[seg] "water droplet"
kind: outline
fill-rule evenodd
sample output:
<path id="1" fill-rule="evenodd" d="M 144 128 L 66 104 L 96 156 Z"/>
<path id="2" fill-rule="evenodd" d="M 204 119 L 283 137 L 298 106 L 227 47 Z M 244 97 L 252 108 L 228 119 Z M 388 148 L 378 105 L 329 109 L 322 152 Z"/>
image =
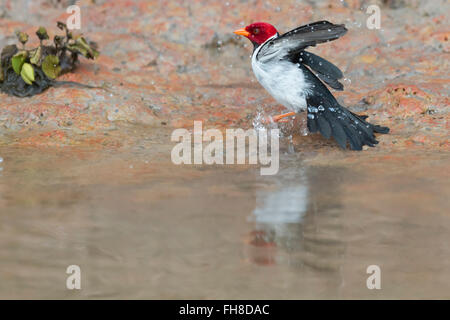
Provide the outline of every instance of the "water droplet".
<path id="1" fill-rule="evenodd" d="M 267 130 L 273 128 L 277 128 L 278 124 L 274 122 L 269 121 L 272 117 L 268 115 L 262 107 L 258 107 L 257 110 L 256 116 L 254 118 L 252 122 L 253 126 L 256 131 Z"/>
<path id="2" fill-rule="evenodd" d="M 306 116 L 310 119 L 315 119 L 315 116 L 313 114 L 309 114 Z"/>

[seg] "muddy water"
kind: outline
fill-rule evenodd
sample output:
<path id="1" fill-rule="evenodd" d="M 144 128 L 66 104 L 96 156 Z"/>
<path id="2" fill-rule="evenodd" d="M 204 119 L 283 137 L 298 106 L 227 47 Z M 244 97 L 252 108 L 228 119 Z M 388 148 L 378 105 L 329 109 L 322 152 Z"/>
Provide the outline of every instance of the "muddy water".
<path id="1" fill-rule="evenodd" d="M 170 161 L 170 144 L 146 140 L 132 148 L 109 151 L 75 148 L 24 148 L 0 147 L 0 232 L 0 298 L 233 298 L 287 298 L 450 298 L 450 229 L 448 169 L 448 156 L 444 154 L 409 154 L 371 158 L 366 154 L 335 157 L 337 161 L 321 161 L 309 153 L 283 154 L 279 175 L 262 177 L 255 166 L 174 166 Z M 66 290 L 66 268 L 73 264 L 81 266 L 82 290 Z M 370 264 L 381 267 L 381 290 L 368 290 L 366 269 Z"/>

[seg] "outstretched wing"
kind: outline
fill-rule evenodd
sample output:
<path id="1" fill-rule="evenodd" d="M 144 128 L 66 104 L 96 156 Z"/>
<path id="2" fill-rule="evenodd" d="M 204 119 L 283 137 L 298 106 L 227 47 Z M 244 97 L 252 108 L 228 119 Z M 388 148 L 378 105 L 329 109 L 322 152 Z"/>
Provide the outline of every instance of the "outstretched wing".
<path id="1" fill-rule="evenodd" d="M 309 46 L 315 46 L 316 44 L 334 40 L 339 38 L 347 32 L 347 30 L 344 25 L 339 25 L 333 24 L 327 21 L 320 21 L 305 25 L 290 31 L 276 38 L 271 40 L 262 47 L 257 56 L 257 59 L 262 62 L 270 60 L 274 58 L 280 59 L 290 55 L 294 55 L 297 54 Z"/>

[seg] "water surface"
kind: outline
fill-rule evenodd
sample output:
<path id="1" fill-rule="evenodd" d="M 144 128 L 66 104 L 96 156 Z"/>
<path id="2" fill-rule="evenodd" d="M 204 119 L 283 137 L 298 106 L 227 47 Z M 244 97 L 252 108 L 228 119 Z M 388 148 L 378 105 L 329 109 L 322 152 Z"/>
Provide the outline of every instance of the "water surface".
<path id="1" fill-rule="evenodd" d="M 283 154 L 279 175 L 262 177 L 257 166 L 175 166 L 170 161 L 170 144 L 144 139 L 136 148 L 109 151 L 78 148 L 26 148 L 0 147 L 0 156 L 4 159 L 0 173 L 0 298 L 98 298 L 205 299 L 400 298 L 450 298 L 450 217 L 448 209 L 448 157 L 444 154 L 411 154 L 386 156 L 384 162 L 363 160 L 368 155 L 350 156 L 350 160 L 318 161 L 304 153 Z M 74 292 L 66 289 L 66 268 L 73 264 L 80 265 L 82 273 L 82 289 Z M 366 268 L 374 264 L 380 266 L 382 274 L 382 290 L 368 290 Z"/>

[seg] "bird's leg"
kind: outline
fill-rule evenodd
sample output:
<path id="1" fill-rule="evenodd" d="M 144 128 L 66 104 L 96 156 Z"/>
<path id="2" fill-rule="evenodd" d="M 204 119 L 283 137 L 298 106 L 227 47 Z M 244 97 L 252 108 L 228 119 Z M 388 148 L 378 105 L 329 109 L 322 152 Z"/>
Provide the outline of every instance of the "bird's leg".
<path id="1" fill-rule="evenodd" d="M 273 122 L 286 122 L 285 120 L 283 121 L 279 121 L 282 119 L 288 117 L 293 116 L 297 113 L 293 112 L 291 112 L 287 113 L 278 115 L 272 117 Z"/>
<path id="2" fill-rule="evenodd" d="M 289 112 L 289 113 L 282 114 L 271 117 L 270 116 L 266 117 L 264 121 L 262 122 L 267 123 L 286 123 L 289 121 L 283 118 L 285 118 L 291 116 L 293 116 L 297 113 L 293 112 Z"/>

